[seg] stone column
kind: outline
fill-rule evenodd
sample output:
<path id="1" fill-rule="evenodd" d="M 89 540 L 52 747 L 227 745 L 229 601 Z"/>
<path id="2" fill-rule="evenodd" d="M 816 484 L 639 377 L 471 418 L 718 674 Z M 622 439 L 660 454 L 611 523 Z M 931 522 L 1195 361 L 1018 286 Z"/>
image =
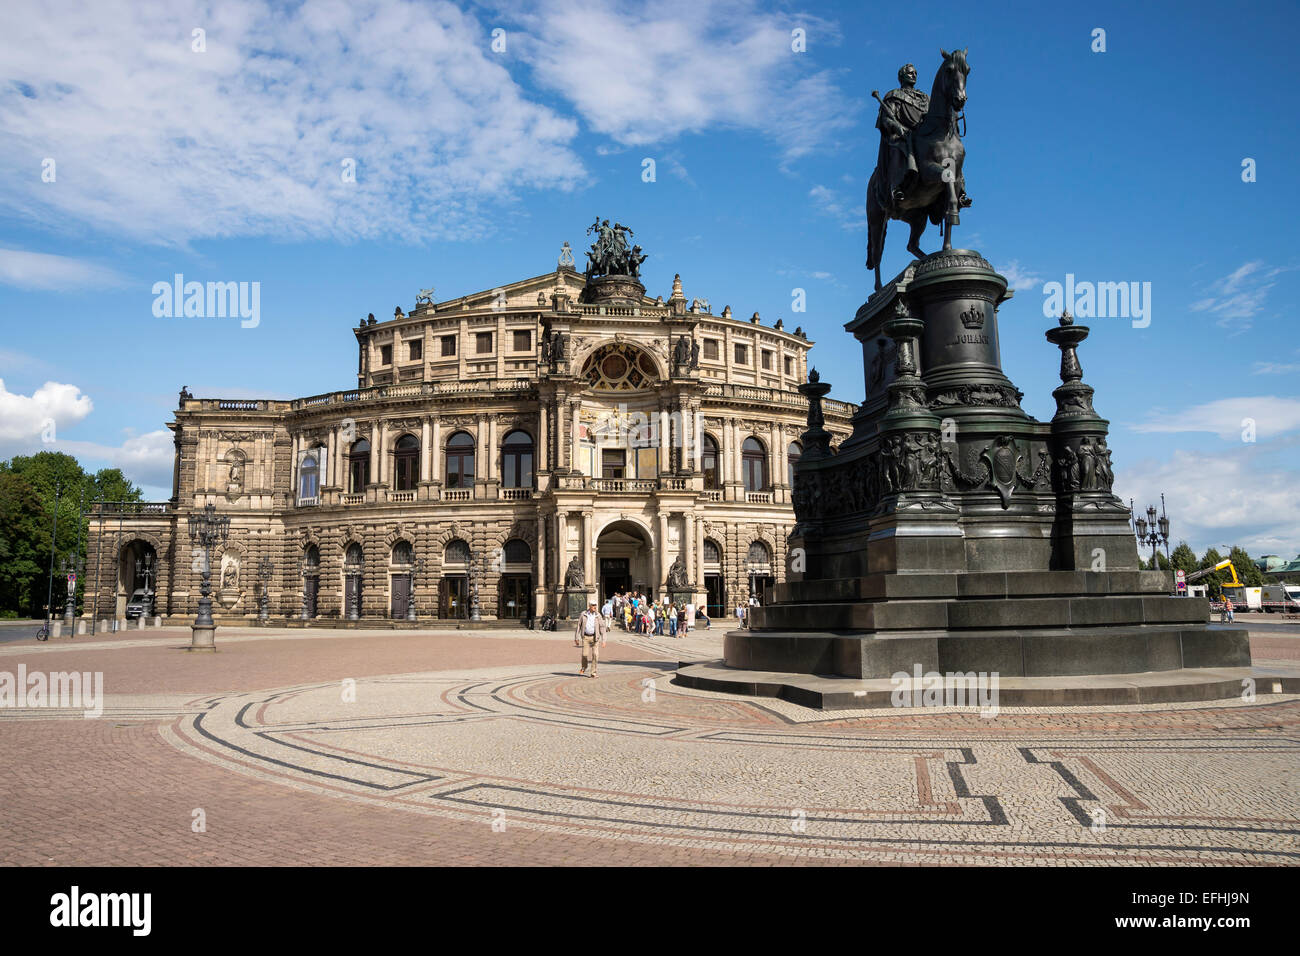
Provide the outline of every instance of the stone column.
<path id="1" fill-rule="evenodd" d="M 694 583 L 698 591 L 704 592 L 704 520 L 702 516 L 695 516 L 694 521 L 694 532 L 696 539 L 696 564 L 695 569 L 696 575 Z"/>
<path id="2" fill-rule="evenodd" d="M 565 572 L 568 562 L 567 546 L 568 542 L 567 515 L 564 511 L 556 511 L 556 525 L 557 531 L 554 549 L 556 556 L 556 587 L 562 587 L 565 582 Z"/>
<path id="3" fill-rule="evenodd" d="M 666 583 L 669 565 L 668 556 L 668 513 L 660 509 L 658 513 L 658 582 L 655 589 L 657 596 L 661 594 Z"/>
<path id="4" fill-rule="evenodd" d="M 694 535 L 693 518 L 689 512 L 682 512 L 680 516 L 681 529 L 680 536 L 683 562 L 688 578 L 694 579 L 693 544 Z"/>
<path id="5" fill-rule="evenodd" d="M 426 416 L 421 423 L 421 439 L 420 472 L 419 478 L 420 482 L 426 482 L 430 480 L 430 421 Z"/>
<path id="6" fill-rule="evenodd" d="M 442 478 L 442 452 L 441 419 L 435 415 L 432 424 L 432 434 L 430 451 L 431 455 L 431 475 L 430 480 L 440 482 Z"/>
<path id="7" fill-rule="evenodd" d="M 497 415 L 491 414 L 488 419 L 487 477 L 491 480 L 498 479 L 497 458 L 497 452 L 499 445 Z"/>
<path id="8" fill-rule="evenodd" d="M 536 446 L 536 471 L 540 472 L 548 470 L 548 455 L 547 451 L 548 433 L 547 423 L 548 409 L 544 403 L 539 403 L 538 418 L 538 428 Z"/>
<path id="9" fill-rule="evenodd" d="M 549 578 L 546 542 L 546 517 L 539 515 L 537 519 L 537 537 L 536 564 L 538 576 L 537 587 L 545 590 Z"/>
<path id="10" fill-rule="evenodd" d="M 582 539 L 584 578 L 585 586 L 589 593 L 595 593 L 597 589 L 593 534 L 594 514 L 590 511 L 583 511 L 582 516 Z"/>
<path id="11" fill-rule="evenodd" d="M 660 475 L 667 474 L 671 469 L 671 435 L 669 429 L 669 416 L 666 406 L 661 406 L 658 413 L 659 423 L 659 435 L 660 441 L 658 471 Z"/>
<path id="12" fill-rule="evenodd" d="M 339 465 L 337 461 L 340 451 L 339 430 L 337 426 L 329 431 L 328 436 L 326 474 L 323 479 L 324 483 L 332 487 L 338 484 Z"/>
<path id="13" fill-rule="evenodd" d="M 702 462 L 703 416 L 701 410 L 697 409 L 692 412 L 692 425 L 691 429 L 692 443 L 692 453 L 694 457 L 694 470 L 699 473 L 702 469 Z"/>
<path id="14" fill-rule="evenodd" d="M 378 481 L 382 484 L 389 485 L 390 456 L 388 450 L 389 426 L 385 419 L 380 425 L 379 433 L 380 437 L 380 446 L 378 450 L 379 462 L 379 474 Z"/>
<path id="15" fill-rule="evenodd" d="M 580 402 L 574 401 L 571 405 L 570 443 L 570 468 L 576 471 L 579 470 L 579 420 Z"/>
<path id="16" fill-rule="evenodd" d="M 378 461 L 380 442 L 380 430 L 377 422 L 372 422 L 370 436 L 370 479 L 372 483 L 378 481 L 379 467 Z"/>
<path id="17" fill-rule="evenodd" d="M 783 465 L 784 457 L 779 424 L 774 423 L 770 426 L 769 435 L 769 442 L 771 450 L 770 458 L 773 471 L 769 482 L 773 488 L 786 484 L 786 471 Z"/>

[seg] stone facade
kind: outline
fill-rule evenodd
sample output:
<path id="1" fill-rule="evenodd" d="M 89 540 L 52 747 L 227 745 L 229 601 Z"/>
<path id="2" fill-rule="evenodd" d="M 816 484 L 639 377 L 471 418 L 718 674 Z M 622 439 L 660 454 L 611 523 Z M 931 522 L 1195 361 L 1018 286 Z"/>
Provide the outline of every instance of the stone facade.
<path id="1" fill-rule="evenodd" d="M 173 424 L 177 454 L 171 501 L 93 515 L 87 562 L 88 604 L 101 617 L 121 617 L 131 591 L 144 583 L 132 570 L 149 548 L 157 555 L 156 614 L 189 616 L 197 606 L 202 557 L 191 547 L 187 519 L 209 503 L 231 518 L 229 538 L 212 557 L 213 611 L 218 620 L 255 615 L 262 592 L 260 565 L 273 564 L 265 589 L 271 618 L 349 618 L 358 579 L 360 619 L 406 617 L 413 558 L 417 618 L 470 616 L 475 590 L 482 619 L 529 617 L 628 585 L 663 594 L 674 562 L 681 559 L 690 596 L 722 611 L 784 579 L 786 541 L 792 526 L 790 463 L 805 425 L 807 402 L 795 389 L 806 379 L 809 342 L 802 332 L 716 314 L 701 300 L 688 302 L 677 279 L 667 300 L 620 289 L 616 298 L 592 302 L 583 276 L 563 263 L 551 273 L 445 302 L 424 294 L 412 311 L 382 322 L 370 317 L 354 329 L 359 358 L 357 388 L 288 401 L 196 398 L 183 391 Z M 825 402 L 826 426 L 836 444 L 850 433 L 854 405 Z"/>

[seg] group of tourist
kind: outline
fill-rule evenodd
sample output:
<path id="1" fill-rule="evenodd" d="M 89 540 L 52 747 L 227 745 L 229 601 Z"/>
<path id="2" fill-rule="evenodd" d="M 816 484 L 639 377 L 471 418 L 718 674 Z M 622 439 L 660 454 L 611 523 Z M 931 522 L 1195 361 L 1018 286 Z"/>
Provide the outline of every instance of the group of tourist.
<path id="1" fill-rule="evenodd" d="M 615 594 L 606 600 L 600 612 L 609 626 L 617 625 L 630 633 L 681 637 L 699 624 L 708 629 L 711 623 L 704 607 L 689 602 L 680 604 L 663 600 L 656 601 L 638 591 L 628 591 Z"/>

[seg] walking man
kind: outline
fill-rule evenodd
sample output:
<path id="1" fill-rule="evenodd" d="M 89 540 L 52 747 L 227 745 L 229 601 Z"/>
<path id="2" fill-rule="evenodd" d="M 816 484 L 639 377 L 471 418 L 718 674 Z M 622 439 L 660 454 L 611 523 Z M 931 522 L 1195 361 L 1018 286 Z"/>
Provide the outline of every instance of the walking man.
<path id="1" fill-rule="evenodd" d="M 597 675 L 598 648 L 605 646 L 607 631 L 605 619 L 597 610 L 596 602 L 592 601 L 585 612 L 578 617 L 574 633 L 575 646 L 582 649 L 581 665 L 579 675 L 583 675 L 586 671 L 589 659 L 591 664 L 591 672 L 589 676 L 594 679 Z"/>

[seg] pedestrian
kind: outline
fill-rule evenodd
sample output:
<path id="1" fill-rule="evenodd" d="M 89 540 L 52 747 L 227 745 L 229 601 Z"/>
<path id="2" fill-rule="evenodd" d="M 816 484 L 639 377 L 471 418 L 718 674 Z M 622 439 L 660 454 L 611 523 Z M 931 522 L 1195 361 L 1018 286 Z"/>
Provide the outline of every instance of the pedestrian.
<path id="1" fill-rule="evenodd" d="M 597 610 L 596 602 L 591 601 L 586 611 L 579 616 L 575 626 L 574 640 L 575 646 L 582 649 L 581 665 L 579 675 L 584 675 L 590 659 L 591 669 L 590 678 L 597 677 L 598 648 L 605 646 L 607 633 L 605 619 Z"/>
<path id="2" fill-rule="evenodd" d="M 674 638 L 678 636 L 678 613 L 677 606 L 674 604 L 670 606 L 668 614 L 668 626 L 669 636 Z"/>
<path id="3" fill-rule="evenodd" d="M 1235 619 L 1234 614 L 1234 605 L 1230 598 L 1225 596 L 1225 607 L 1227 622 L 1230 623 L 1234 623 Z"/>
<path id="4" fill-rule="evenodd" d="M 683 624 L 685 629 L 688 633 L 694 628 L 696 612 L 696 607 L 693 601 L 686 603 L 683 609 Z"/>
<path id="5" fill-rule="evenodd" d="M 698 621 L 702 622 L 704 629 L 711 629 L 711 621 L 707 614 L 707 605 L 700 605 L 696 610 L 696 617 Z"/>
<path id="6" fill-rule="evenodd" d="M 604 618 L 607 631 L 610 626 L 611 626 L 613 614 L 613 603 L 612 599 L 607 599 L 601 610 L 602 617 Z"/>
<path id="7" fill-rule="evenodd" d="M 735 615 L 741 628 L 746 627 L 746 605 L 740 604 L 735 607 Z"/>

